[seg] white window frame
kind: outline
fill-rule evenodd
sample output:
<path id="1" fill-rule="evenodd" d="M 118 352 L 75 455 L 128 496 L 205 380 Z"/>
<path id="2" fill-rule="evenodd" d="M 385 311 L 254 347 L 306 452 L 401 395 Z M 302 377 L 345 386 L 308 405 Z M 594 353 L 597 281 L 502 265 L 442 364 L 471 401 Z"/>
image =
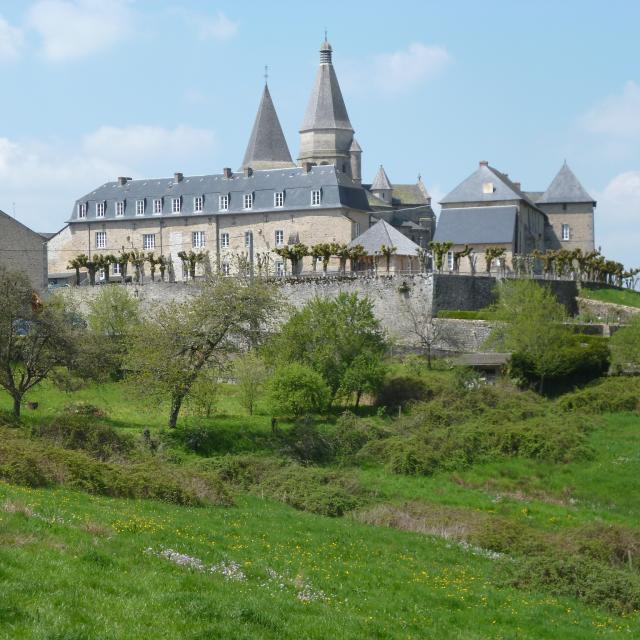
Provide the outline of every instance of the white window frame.
<path id="1" fill-rule="evenodd" d="M 180 197 L 176 197 L 172 198 L 172 214 L 177 214 L 181 213 L 182 209 L 182 201 Z"/>
<path id="2" fill-rule="evenodd" d="M 192 248 L 204 248 L 206 245 L 206 240 L 205 231 L 192 231 Z"/>
<path id="3" fill-rule="evenodd" d="M 568 241 L 571 239 L 571 235 L 570 226 L 569 224 L 562 224 L 561 230 L 562 240 L 563 241 Z"/>
<path id="4" fill-rule="evenodd" d="M 278 229 L 279 230 L 275 230 L 275 244 L 278 248 L 279 247 L 284 245 L 284 230 Z"/>
<path id="5" fill-rule="evenodd" d="M 251 210 L 253 207 L 253 193 L 247 193 L 243 195 L 243 209 L 246 210 Z"/>
<path id="6" fill-rule="evenodd" d="M 322 198 L 321 190 L 312 190 L 311 193 L 311 206 L 318 206 L 321 204 Z"/>
<path id="7" fill-rule="evenodd" d="M 120 263 L 116 262 L 111 265 L 111 273 L 114 275 L 121 275 L 121 268 Z"/>
<path id="8" fill-rule="evenodd" d="M 193 209 L 194 213 L 202 212 L 204 207 L 204 197 L 202 196 L 195 196 L 193 202 Z"/>
<path id="9" fill-rule="evenodd" d="M 447 270 L 452 271 L 454 267 L 454 252 L 452 251 L 448 251 L 446 256 L 447 260 Z"/>
<path id="10" fill-rule="evenodd" d="M 244 232 L 244 244 L 245 248 L 249 248 L 251 245 L 252 232 L 248 230 Z"/>
<path id="11" fill-rule="evenodd" d="M 78 218 L 83 219 L 85 219 L 87 214 L 87 207 L 86 203 L 78 203 Z"/>
<path id="12" fill-rule="evenodd" d="M 354 234 L 355 234 L 354 238 L 359 236 L 361 232 L 360 229 L 360 224 L 359 222 L 355 222 L 354 225 Z"/>
<path id="13" fill-rule="evenodd" d="M 276 276 L 284 276 L 284 262 L 282 261 L 276 261 L 275 264 L 275 272 Z"/>
<path id="14" fill-rule="evenodd" d="M 162 198 L 158 198 L 153 200 L 153 215 L 161 215 L 162 213 Z"/>
<path id="15" fill-rule="evenodd" d="M 225 276 L 229 276 L 230 274 L 230 265 L 228 262 L 224 261 L 221 265 L 222 275 Z"/>
<path id="16" fill-rule="evenodd" d="M 105 209 L 106 209 L 104 201 L 100 201 L 102 202 L 96 202 L 96 218 L 104 218 L 105 216 Z"/>
<path id="17" fill-rule="evenodd" d="M 107 243 L 107 235 L 106 231 L 95 231 L 95 249 L 106 249 Z"/>
<path id="18" fill-rule="evenodd" d="M 220 244 L 221 248 L 229 248 L 230 244 L 230 236 L 228 232 L 222 232 L 220 235 Z"/>
<path id="19" fill-rule="evenodd" d="M 284 191 L 274 192 L 274 208 L 282 208 L 284 205 Z"/>
<path id="20" fill-rule="evenodd" d="M 139 199 L 141 200 L 136 200 L 136 216 L 144 216 L 145 212 L 145 200 L 143 199 Z"/>
<path id="21" fill-rule="evenodd" d="M 115 216 L 118 217 L 122 217 L 124 216 L 125 208 L 125 202 L 123 201 L 116 201 L 115 206 Z"/>
<path id="22" fill-rule="evenodd" d="M 221 194 L 219 197 L 219 204 L 218 209 L 221 211 L 228 211 L 229 209 L 229 202 L 230 198 L 228 194 Z"/>
<path id="23" fill-rule="evenodd" d="M 154 250 L 156 247 L 155 237 L 156 235 L 154 232 L 149 234 L 143 234 L 142 238 L 143 250 Z"/>

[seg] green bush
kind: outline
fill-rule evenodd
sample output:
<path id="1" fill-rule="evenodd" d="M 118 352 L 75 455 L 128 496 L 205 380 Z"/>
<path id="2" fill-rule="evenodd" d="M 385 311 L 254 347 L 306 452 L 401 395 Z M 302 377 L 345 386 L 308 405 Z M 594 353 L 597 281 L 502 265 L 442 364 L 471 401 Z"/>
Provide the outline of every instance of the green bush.
<path id="1" fill-rule="evenodd" d="M 275 414 L 299 417 L 305 415 L 324 412 L 328 407 L 331 399 L 329 387 L 321 375 L 309 367 L 294 362 L 278 368 L 267 385 L 270 403 Z"/>
<path id="2" fill-rule="evenodd" d="M 637 411 L 640 407 L 640 378 L 620 377 L 611 377 L 596 381 L 582 389 L 564 395 L 557 402 L 559 408 L 564 411 L 596 415 L 606 413 L 612 413 L 624 411 Z"/>
<path id="3" fill-rule="evenodd" d="M 389 376 L 384 382 L 377 395 L 377 405 L 390 407 L 405 406 L 413 402 L 423 401 L 432 397 L 433 393 L 428 384 L 424 379 L 416 376 L 408 375 L 397 375 L 393 376 Z"/>
<path id="4" fill-rule="evenodd" d="M 61 413 L 61 416 L 77 416 L 89 418 L 102 418 L 107 417 L 107 412 L 103 409 L 85 401 L 70 402 L 64 407 Z"/>
<path id="5" fill-rule="evenodd" d="M 308 420 L 305 420 L 297 424 L 284 435 L 284 444 L 282 448 L 283 454 L 294 458 L 300 462 L 305 463 L 326 463 L 332 460 L 334 455 L 333 444 L 327 434 L 322 431 L 315 425 Z"/>

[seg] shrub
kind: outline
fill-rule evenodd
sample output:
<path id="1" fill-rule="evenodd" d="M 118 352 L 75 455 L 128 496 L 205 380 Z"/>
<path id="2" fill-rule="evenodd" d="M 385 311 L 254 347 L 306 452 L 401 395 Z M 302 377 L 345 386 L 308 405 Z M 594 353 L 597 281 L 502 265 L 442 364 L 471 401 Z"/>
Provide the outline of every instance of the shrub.
<path id="1" fill-rule="evenodd" d="M 90 418 L 102 418 L 107 416 L 106 411 L 90 403 L 83 401 L 68 403 L 63 409 L 61 413 L 62 416 L 78 416 Z"/>
<path id="2" fill-rule="evenodd" d="M 579 390 L 566 394 L 559 399 L 557 403 L 561 410 L 569 412 L 578 412 L 595 415 L 599 414 L 638 410 L 640 406 L 640 378 L 612 377 L 597 381 Z"/>
<path id="3" fill-rule="evenodd" d="M 294 458 L 303 463 L 325 463 L 330 461 L 333 457 L 334 453 L 332 443 L 325 433 L 321 432 L 316 425 L 312 424 L 309 420 L 304 420 L 296 425 L 285 434 L 285 441 L 282 451 L 284 454 Z"/>
<path id="4" fill-rule="evenodd" d="M 57 389 L 66 393 L 72 393 L 80 390 L 86 387 L 86 383 L 84 379 L 74 375 L 67 368 L 61 368 L 53 371 L 50 375 L 51 380 Z"/>
<path id="5" fill-rule="evenodd" d="M 314 413 L 320 413 L 326 410 L 330 402 L 330 390 L 322 376 L 311 368 L 297 363 L 291 363 L 277 369 L 268 384 L 269 397 L 273 411 L 277 414 L 297 417 Z"/>
<path id="6" fill-rule="evenodd" d="M 388 407 L 405 406 L 410 403 L 427 400 L 432 396 L 432 392 L 425 380 L 419 377 L 410 375 L 395 375 L 387 378 L 378 393 L 377 398 L 377 404 Z"/>

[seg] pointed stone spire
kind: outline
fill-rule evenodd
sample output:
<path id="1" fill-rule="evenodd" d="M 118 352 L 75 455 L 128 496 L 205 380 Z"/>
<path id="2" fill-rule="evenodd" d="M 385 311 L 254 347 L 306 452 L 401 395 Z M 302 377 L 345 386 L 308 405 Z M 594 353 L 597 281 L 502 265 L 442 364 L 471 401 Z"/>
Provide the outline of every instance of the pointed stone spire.
<path id="1" fill-rule="evenodd" d="M 250 167 L 254 169 L 287 168 L 295 166 L 293 162 L 267 85 L 265 71 L 265 84 L 260 104 L 243 161 L 242 168 Z"/>
<path id="2" fill-rule="evenodd" d="M 371 186 L 371 191 L 380 190 L 391 190 L 392 186 L 382 164 L 381 164 L 377 173 Z"/>
<path id="3" fill-rule="evenodd" d="M 551 183 L 547 190 L 539 200 L 535 204 L 570 203 L 595 203 L 594 199 L 588 194 L 565 160 L 563 165 Z"/>

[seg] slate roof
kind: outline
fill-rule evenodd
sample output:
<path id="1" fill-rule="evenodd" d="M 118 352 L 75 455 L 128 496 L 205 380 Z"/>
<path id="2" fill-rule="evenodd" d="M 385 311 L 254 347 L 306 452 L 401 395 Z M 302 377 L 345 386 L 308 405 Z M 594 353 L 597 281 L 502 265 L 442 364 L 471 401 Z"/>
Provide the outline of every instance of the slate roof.
<path id="1" fill-rule="evenodd" d="M 366 211 L 370 210 L 365 190 L 347 175 L 338 171 L 333 165 L 313 166 L 308 174 L 304 168 L 258 170 L 247 176 L 242 173 L 233 173 L 230 179 L 221 174 L 194 176 L 184 176 L 180 182 L 172 178 L 131 180 L 122 185 L 118 182 L 108 182 L 76 201 L 69 223 L 114 219 L 123 220 L 162 217 L 190 217 L 252 213 L 265 211 L 312 210 L 345 207 Z M 284 191 L 284 207 L 274 209 L 274 193 Z M 229 195 L 229 211 L 219 211 L 219 195 Z M 252 210 L 243 210 L 243 196 L 249 193 L 254 195 Z M 180 197 L 182 202 L 182 211 L 178 214 L 172 214 L 172 199 Z M 321 205 L 311 205 L 311 190 L 321 190 Z M 193 213 L 195 196 L 203 196 L 203 212 Z M 145 200 L 145 216 L 136 216 L 136 200 Z M 79 220 L 77 203 L 87 203 L 87 217 Z M 96 218 L 96 206 L 98 202 L 105 202 L 105 218 Z M 124 216 L 115 218 L 116 202 L 125 202 Z M 162 201 L 162 214 L 153 215 L 153 202 L 156 198 Z"/>
<path id="2" fill-rule="evenodd" d="M 450 241 L 457 245 L 492 244 L 505 244 L 512 243 L 515 235 L 517 210 L 516 205 L 506 206 L 452 208 L 442 209 L 439 218 L 433 241 L 442 242 Z"/>
<path id="3" fill-rule="evenodd" d="M 542 197 L 538 200 L 538 204 L 565 203 L 595 203 L 595 201 L 586 191 L 565 161 L 565 162 Z"/>
<path id="4" fill-rule="evenodd" d="M 384 220 L 380 220 L 349 243 L 349 248 L 360 244 L 365 250 L 368 255 L 373 255 L 380 252 L 381 245 L 396 247 L 395 255 L 404 256 L 416 256 L 420 247 Z"/>
<path id="5" fill-rule="evenodd" d="M 33 235 L 38 236 L 39 239 L 45 241 L 49 238 L 45 238 L 43 234 L 40 234 L 34 231 L 18 220 L 0 209 L 0 219 L 8 220 L 10 224 L 14 224 L 20 227 L 28 232 Z"/>
<path id="6" fill-rule="evenodd" d="M 371 206 L 377 209 L 381 208 L 400 207 L 414 207 L 430 205 L 430 197 L 423 184 L 420 180 L 417 184 L 396 184 L 392 185 L 391 204 L 382 200 L 369 191 L 372 187 L 371 183 L 362 185 L 367 190 L 369 199 Z"/>
<path id="7" fill-rule="evenodd" d="M 295 166 L 292 159 L 266 82 L 248 145 L 243 159 L 242 168 L 251 167 L 255 169 L 286 168 Z"/>
<path id="8" fill-rule="evenodd" d="M 321 60 L 300 132 L 316 129 L 344 129 L 353 131 L 330 55 L 331 47 L 326 41 L 322 44 L 321 55 Z M 323 60 L 323 51 L 328 51 L 329 55 Z"/>
<path id="9" fill-rule="evenodd" d="M 392 186 L 382 164 L 381 164 L 370 188 L 372 191 L 377 190 L 391 190 Z"/>
<path id="10" fill-rule="evenodd" d="M 352 140 L 349 150 L 349 151 L 358 152 L 362 152 L 362 149 L 355 137 Z"/>

